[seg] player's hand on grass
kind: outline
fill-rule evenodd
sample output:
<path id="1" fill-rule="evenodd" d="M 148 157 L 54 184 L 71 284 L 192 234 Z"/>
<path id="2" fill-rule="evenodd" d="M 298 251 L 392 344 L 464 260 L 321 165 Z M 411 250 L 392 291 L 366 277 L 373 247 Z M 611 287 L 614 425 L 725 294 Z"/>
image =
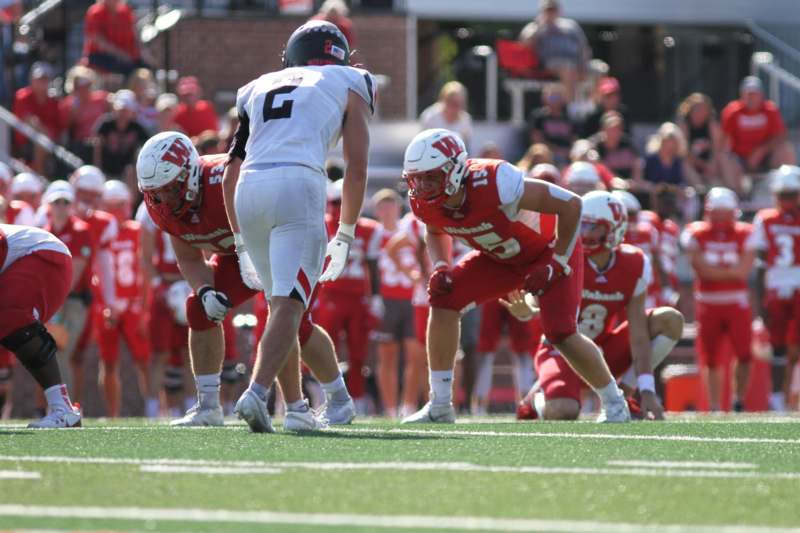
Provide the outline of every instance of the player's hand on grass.
<path id="1" fill-rule="evenodd" d="M 499 298 L 498 301 L 512 316 L 521 321 L 527 321 L 532 319 L 539 314 L 539 309 L 534 305 L 532 295 L 519 290 L 515 290 L 508 293 L 507 299 Z"/>
<path id="2" fill-rule="evenodd" d="M 353 237 L 338 231 L 336 235 L 328 244 L 326 251 L 326 260 L 329 260 L 327 266 L 319 279 L 320 283 L 329 281 L 333 281 L 339 278 L 346 266 L 348 256 Z"/>
<path id="3" fill-rule="evenodd" d="M 218 322 L 222 321 L 227 313 L 232 307 L 228 298 L 224 293 L 215 290 L 211 287 L 207 285 L 200 288 L 197 294 L 200 300 L 208 319 L 214 322 Z"/>
<path id="4" fill-rule="evenodd" d="M 434 271 L 429 278 L 428 287 L 428 293 L 430 297 L 449 295 L 453 289 L 453 281 L 449 265 L 442 262 L 441 264 L 437 264 Z"/>
<path id="5" fill-rule="evenodd" d="M 647 420 L 664 420 L 664 411 L 659 399 L 654 392 L 646 391 L 641 391 L 640 395 L 641 397 L 640 405 L 643 417 Z"/>

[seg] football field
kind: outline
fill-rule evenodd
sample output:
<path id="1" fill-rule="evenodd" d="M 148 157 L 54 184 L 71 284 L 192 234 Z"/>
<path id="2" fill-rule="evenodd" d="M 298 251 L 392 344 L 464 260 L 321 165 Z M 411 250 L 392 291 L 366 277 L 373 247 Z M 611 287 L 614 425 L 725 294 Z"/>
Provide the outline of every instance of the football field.
<path id="1" fill-rule="evenodd" d="M 686 418 L 666 422 L 599 425 L 589 422 L 565 423 L 516 423 L 507 418 L 464 419 L 454 426 L 402 426 L 379 419 L 363 421 L 346 428 L 307 434 L 254 435 L 233 420 L 224 428 L 172 429 L 165 425 L 129 419 L 114 423 L 86 419 L 82 430 L 32 431 L 20 423 L 0 425 L 0 530 L 233 531 L 545 531 L 582 532 L 702 531 L 800 531 L 800 419 L 744 417 Z"/>

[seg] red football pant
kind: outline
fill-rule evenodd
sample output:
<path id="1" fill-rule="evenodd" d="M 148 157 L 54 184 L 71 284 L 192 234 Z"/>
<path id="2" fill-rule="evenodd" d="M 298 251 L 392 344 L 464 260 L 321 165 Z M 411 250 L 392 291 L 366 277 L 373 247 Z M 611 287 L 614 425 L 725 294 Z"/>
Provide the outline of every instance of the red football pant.
<path id="1" fill-rule="evenodd" d="M 751 344 L 752 340 L 752 313 L 749 305 L 731 304 L 709 304 L 696 302 L 696 312 L 698 329 L 696 342 L 697 346 L 698 360 L 701 365 L 712 369 L 728 363 L 724 358 L 725 352 L 722 348 L 723 340 L 727 335 L 737 360 L 748 363 L 752 358 Z"/>
<path id="2" fill-rule="evenodd" d="M 496 300 L 489 300 L 481 307 L 478 352 L 496 352 L 502 335 L 504 323 L 508 326 L 508 335 L 510 340 L 511 348 L 514 353 L 521 353 L 532 352 L 535 348 L 539 338 L 535 338 L 537 321 L 530 321 L 524 322 L 516 319 Z"/>
<path id="3" fill-rule="evenodd" d="M 69 291 L 72 275 L 72 261 L 70 256 L 50 250 L 42 250 L 20 258 L 8 267 L 0 276 L 0 340 L 10 334 L 37 321 L 45 324 L 62 306 Z"/>
<path id="4" fill-rule="evenodd" d="M 767 328 L 770 335 L 770 342 L 773 347 L 786 347 L 792 337 L 789 335 L 791 327 L 796 330 L 800 329 L 800 294 L 800 290 L 796 290 L 790 297 L 784 299 L 780 298 L 772 291 L 768 292 L 765 299 L 765 305 L 768 315 Z"/>
<path id="5" fill-rule="evenodd" d="M 224 293 L 234 308 L 256 295 L 258 291 L 248 288 L 242 281 L 239 269 L 238 259 L 235 254 L 214 254 L 208 262 L 213 272 L 214 290 Z M 191 329 L 198 331 L 208 330 L 216 326 L 215 322 L 209 320 L 199 299 L 193 292 L 187 299 L 186 304 L 188 322 Z"/>
<path id="6" fill-rule="evenodd" d="M 586 386 L 583 381 L 552 344 L 543 343 L 539 348 L 534 360 L 535 367 L 541 389 L 546 399 L 567 398 L 580 402 L 582 388 Z M 608 334 L 600 337 L 595 341 L 603 352 L 604 357 L 613 376 L 617 379 L 623 376 L 632 365 L 632 356 L 630 347 L 629 325 L 626 320 Z"/>
<path id="7" fill-rule="evenodd" d="M 462 259 L 452 270 L 453 290 L 447 295 L 431 297 L 430 302 L 432 307 L 463 311 L 475 305 L 506 296 L 510 291 L 522 288 L 527 275 L 536 263 L 525 265 L 511 265 L 497 262 L 481 252 L 473 251 Z M 546 293 L 538 298 L 541 310 L 540 316 L 545 336 L 554 344 L 558 344 L 577 331 L 577 316 L 580 304 L 583 281 L 583 254 L 580 240 L 578 240 L 568 263 L 573 271 L 569 276 L 556 279 Z M 538 260 L 546 260 L 545 254 Z"/>
<path id="8" fill-rule="evenodd" d="M 98 342 L 101 359 L 107 363 L 116 363 L 119 357 L 120 337 L 124 339 L 134 361 L 145 363 L 150 359 L 150 347 L 146 333 L 143 328 L 144 314 L 141 309 L 133 309 L 129 308 L 124 311 L 113 325 L 101 316 L 97 319 Z"/>
<path id="9" fill-rule="evenodd" d="M 363 301 L 361 296 L 350 293 L 332 291 L 323 287 L 320 292 L 317 308 L 314 310 L 316 323 L 326 330 L 336 344 L 343 332 L 346 336 L 349 366 L 346 378 L 348 388 L 353 398 L 362 398 L 365 393 L 365 381 L 363 370 L 368 351 L 369 328 L 368 324 L 371 319 L 368 310 Z"/>

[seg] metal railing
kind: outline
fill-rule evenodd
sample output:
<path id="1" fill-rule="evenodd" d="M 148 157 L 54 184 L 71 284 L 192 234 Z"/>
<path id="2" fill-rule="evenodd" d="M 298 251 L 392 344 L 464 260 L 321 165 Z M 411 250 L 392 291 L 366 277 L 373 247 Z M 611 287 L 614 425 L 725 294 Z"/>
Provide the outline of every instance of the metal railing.
<path id="1" fill-rule="evenodd" d="M 748 21 L 748 27 L 754 38 L 756 51 L 753 55 L 751 61 L 751 72 L 755 75 L 764 75 L 769 84 L 767 88 L 769 96 L 780 108 L 784 119 L 791 125 L 800 121 L 800 50 L 791 45 L 756 23 Z"/>
<path id="2" fill-rule="evenodd" d="M 34 143 L 38 145 L 71 168 L 76 169 L 84 165 L 84 161 L 76 155 L 62 146 L 56 143 L 46 135 L 38 131 L 28 124 L 24 122 L 12 112 L 4 107 L 0 106 L 0 121 L 19 133 Z"/>

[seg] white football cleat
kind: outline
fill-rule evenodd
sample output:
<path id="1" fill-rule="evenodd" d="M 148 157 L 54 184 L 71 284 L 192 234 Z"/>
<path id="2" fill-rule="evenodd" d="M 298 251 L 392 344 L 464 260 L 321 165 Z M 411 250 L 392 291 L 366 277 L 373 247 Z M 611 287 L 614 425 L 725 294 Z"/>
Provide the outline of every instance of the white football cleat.
<path id="1" fill-rule="evenodd" d="M 596 421 L 599 423 L 623 423 L 631 421 L 631 416 L 628 404 L 624 397 L 620 396 L 618 401 L 608 405 L 603 405 Z"/>
<path id="2" fill-rule="evenodd" d="M 268 411 L 266 402 L 260 399 L 256 393 L 249 389 L 246 389 L 237 402 L 234 410 L 237 415 L 248 424 L 252 432 L 259 433 L 275 433 Z"/>
<path id="3" fill-rule="evenodd" d="M 201 409 L 197 403 L 188 410 L 184 416 L 170 422 L 170 426 L 175 427 L 192 427 L 215 426 L 224 426 L 224 418 L 222 409 L 220 406 L 210 409 Z"/>
<path id="4" fill-rule="evenodd" d="M 283 423 L 283 430 L 288 431 L 299 432 L 324 430 L 328 429 L 328 421 L 319 413 L 309 408 L 305 411 L 287 411 Z"/>
<path id="5" fill-rule="evenodd" d="M 348 400 L 343 402 L 338 402 L 328 401 L 323 407 L 322 414 L 327 421 L 329 425 L 346 425 L 351 423 L 356 416 L 356 408 L 352 399 L 348 397 Z"/>
<path id="6" fill-rule="evenodd" d="M 446 423 L 450 424 L 455 423 L 456 414 L 452 402 L 445 405 L 438 405 L 428 402 L 425 406 L 415 413 L 403 419 L 401 424 L 420 423 Z"/>
<path id="7" fill-rule="evenodd" d="M 71 409 L 58 408 L 54 409 L 50 409 L 45 417 L 37 421 L 29 423 L 28 428 L 35 429 L 49 429 L 72 428 L 77 428 L 81 427 L 81 412 L 76 409 Z"/>

